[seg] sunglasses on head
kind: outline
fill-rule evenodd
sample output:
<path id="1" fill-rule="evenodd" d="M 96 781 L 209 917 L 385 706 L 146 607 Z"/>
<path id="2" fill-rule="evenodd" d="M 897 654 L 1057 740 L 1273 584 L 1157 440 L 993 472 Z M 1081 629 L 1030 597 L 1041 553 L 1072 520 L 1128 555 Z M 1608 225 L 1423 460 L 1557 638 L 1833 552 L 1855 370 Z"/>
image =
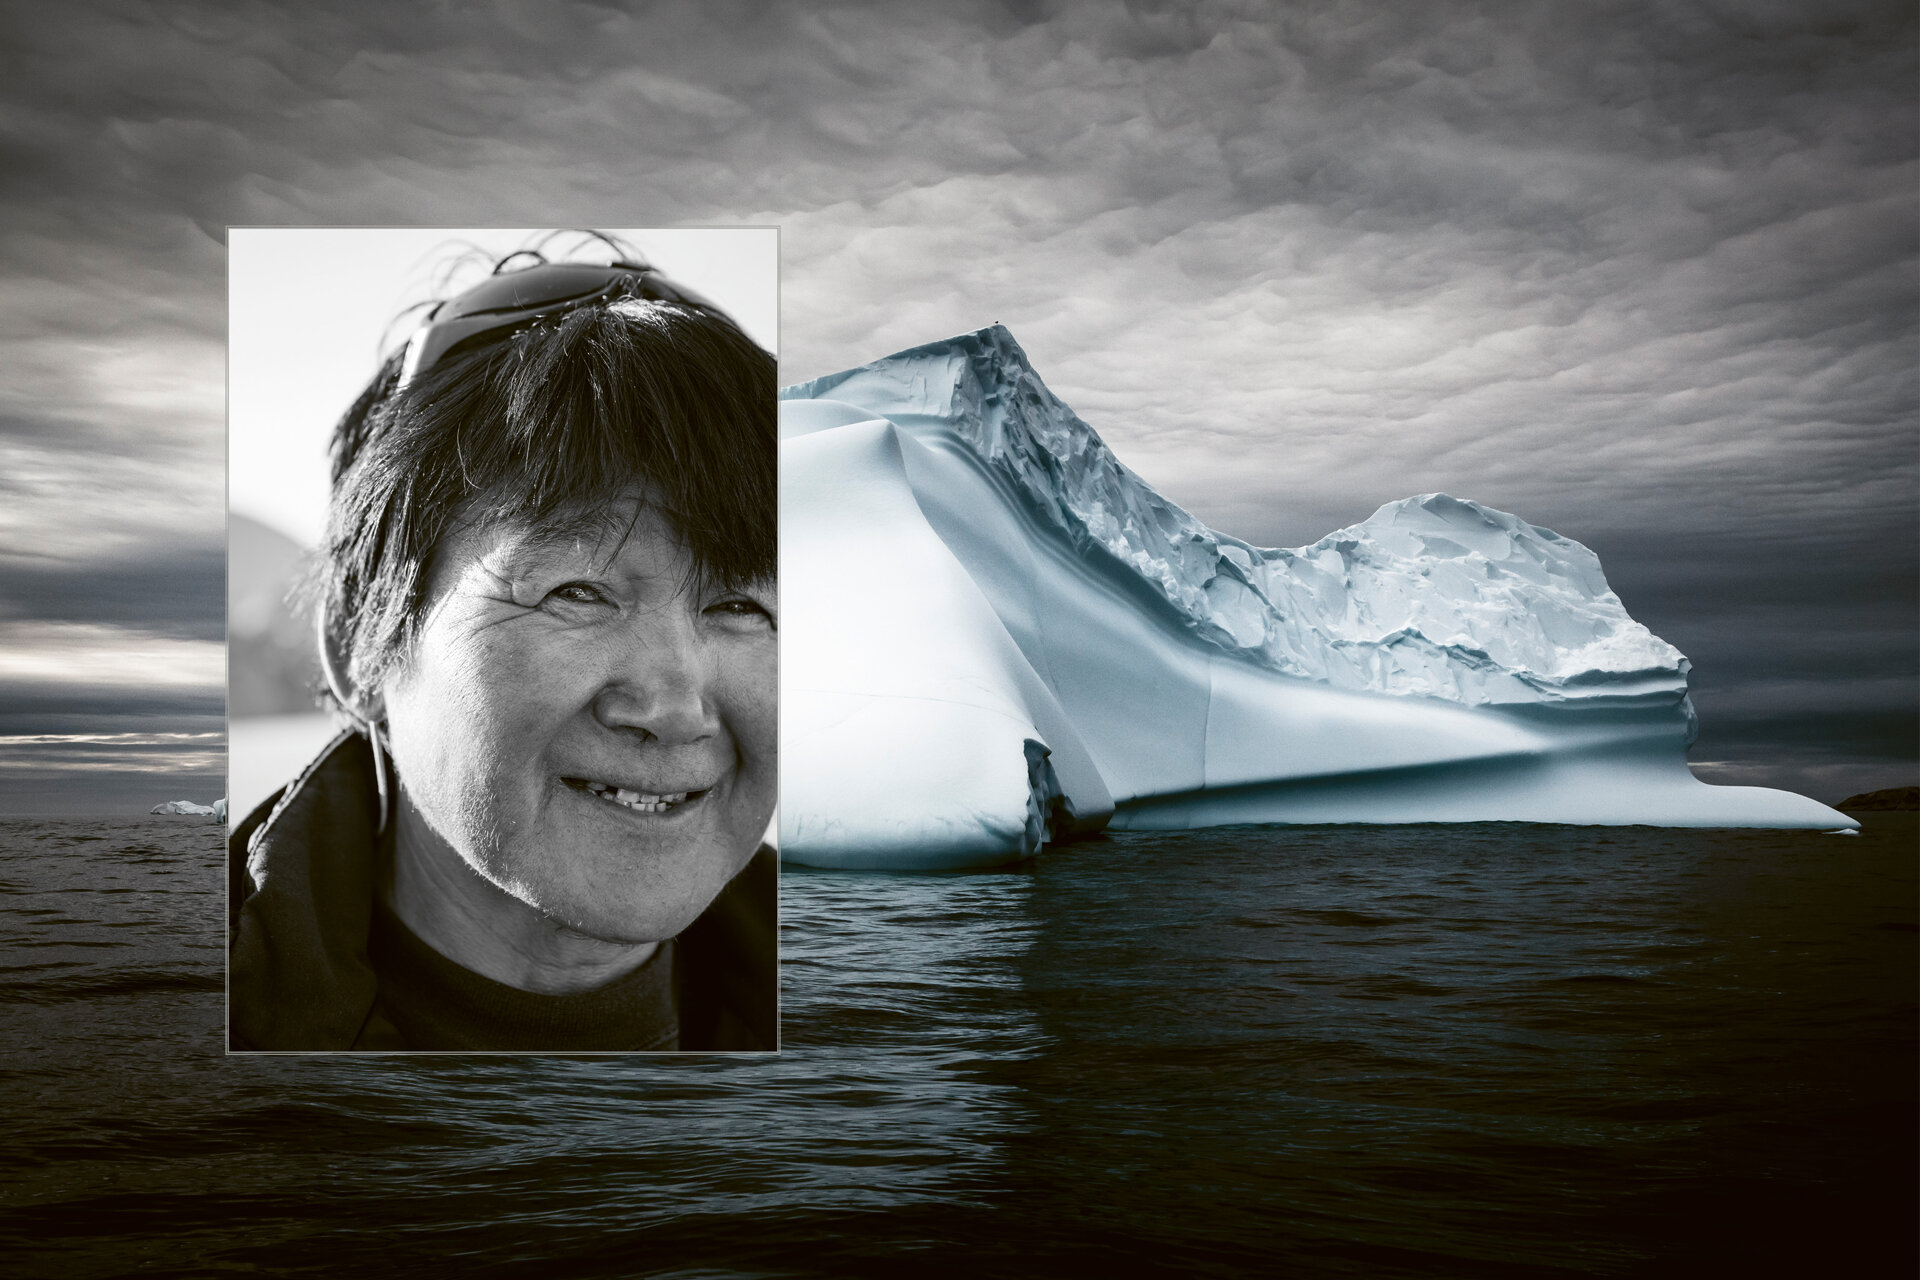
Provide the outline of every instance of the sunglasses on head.
<path id="1" fill-rule="evenodd" d="M 723 311 L 698 293 L 675 283 L 651 266 L 628 264 L 541 263 L 530 267 L 500 272 L 458 297 L 438 305 L 408 341 L 398 384 L 401 388 L 431 368 L 453 348 L 473 338 L 522 327 L 534 320 L 612 298 L 634 297 L 646 300 L 679 302 L 725 316 Z"/>

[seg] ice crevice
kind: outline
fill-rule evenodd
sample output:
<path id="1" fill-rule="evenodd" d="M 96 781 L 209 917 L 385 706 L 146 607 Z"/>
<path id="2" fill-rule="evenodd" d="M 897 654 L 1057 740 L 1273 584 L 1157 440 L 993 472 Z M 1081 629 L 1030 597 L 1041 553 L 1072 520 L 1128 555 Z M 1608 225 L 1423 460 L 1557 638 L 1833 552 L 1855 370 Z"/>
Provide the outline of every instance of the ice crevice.
<path id="1" fill-rule="evenodd" d="M 1630 617 L 1587 547 L 1506 513 L 1436 492 L 1403 499 L 1302 549 L 1263 549 L 1209 529 L 1119 463 L 1094 431 L 1046 388 L 1011 335 L 997 325 L 785 389 L 781 394 L 782 858 L 815 865 L 910 869 L 996 864 L 1100 827 L 1188 827 L 1228 822 L 1523 821 L 1711 826 L 1849 827 L 1838 812 L 1791 793 L 1700 784 L 1684 765 L 1695 727 L 1685 657 Z"/>

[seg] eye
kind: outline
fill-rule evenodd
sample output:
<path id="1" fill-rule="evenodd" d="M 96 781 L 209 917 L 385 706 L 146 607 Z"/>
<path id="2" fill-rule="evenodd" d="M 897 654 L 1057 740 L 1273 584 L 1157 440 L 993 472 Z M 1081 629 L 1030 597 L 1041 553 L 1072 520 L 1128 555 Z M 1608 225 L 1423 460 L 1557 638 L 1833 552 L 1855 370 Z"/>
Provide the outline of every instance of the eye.
<path id="1" fill-rule="evenodd" d="M 760 625 L 774 626 L 774 619 L 771 612 L 757 601 L 744 597 L 731 597 L 706 606 L 703 613 L 737 627 Z"/>
<path id="2" fill-rule="evenodd" d="M 571 582 L 556 588 L 547 594 L 546 599 L 567 604 L 582 605 L 608 602 L 606 596 L 594 586 L 579 582 Z"/>

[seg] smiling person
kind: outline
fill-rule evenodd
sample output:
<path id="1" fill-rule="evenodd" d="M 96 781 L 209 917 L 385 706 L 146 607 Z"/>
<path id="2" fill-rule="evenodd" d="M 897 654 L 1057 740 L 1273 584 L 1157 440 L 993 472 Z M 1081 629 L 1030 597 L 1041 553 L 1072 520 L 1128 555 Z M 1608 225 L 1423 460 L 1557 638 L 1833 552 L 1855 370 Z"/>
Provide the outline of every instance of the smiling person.
<path id="1" fill-rule="evenodd" d="M 776 801 L 775 363 L 720 310 L 642 263 L 547 263 L 536 254 L 508 257 L 483 284 L 439 307 L 382 369 L 334 431 L 332 502 L 317 584 L 323 666 L 333 703 L 349 725 L 301 775 L 235 828 L 230 841 L 229 1045 L 240 1050 L 775 1050 L 775 853 L 762 845 Z"/>

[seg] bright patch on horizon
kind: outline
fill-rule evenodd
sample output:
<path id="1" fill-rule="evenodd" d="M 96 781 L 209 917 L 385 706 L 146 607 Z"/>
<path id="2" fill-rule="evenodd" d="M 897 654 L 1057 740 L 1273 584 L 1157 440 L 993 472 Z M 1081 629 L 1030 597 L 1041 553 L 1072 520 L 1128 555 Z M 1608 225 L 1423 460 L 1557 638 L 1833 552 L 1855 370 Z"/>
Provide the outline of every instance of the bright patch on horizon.
<path id="1" fill-rule="evenodd" d="M 38 621 L 0 622 L 0 679 L 132 687 L 225 686 L 225 648 L 220 643 L 170 638 L 139 631 L 96 624 Z"/>

